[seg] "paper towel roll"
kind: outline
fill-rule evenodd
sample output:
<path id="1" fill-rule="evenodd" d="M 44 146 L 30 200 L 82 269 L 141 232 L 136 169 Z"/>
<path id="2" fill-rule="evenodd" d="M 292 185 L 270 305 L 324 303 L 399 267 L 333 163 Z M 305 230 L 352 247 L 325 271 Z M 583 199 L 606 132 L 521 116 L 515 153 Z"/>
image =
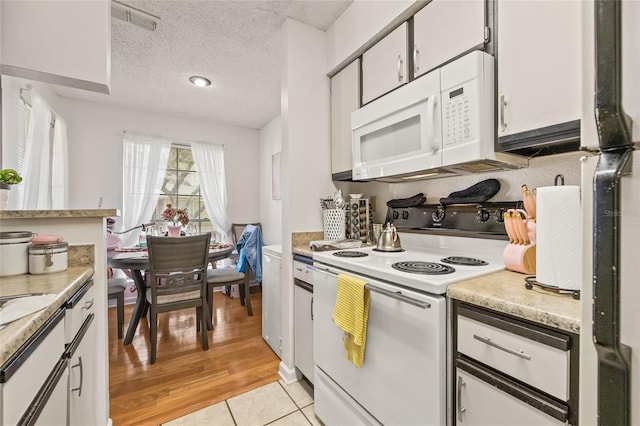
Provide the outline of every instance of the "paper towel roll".
<path id="1" fill-rule="evenodd" d="M 580 186 L 551 186 L 537 188 L 536 203 L 537 212 L 536 225 L 537 240 L 536 279 L 540 283 L 553 286 L 567 290 L 581 290 L 582 227 L 580 193 Z"/>

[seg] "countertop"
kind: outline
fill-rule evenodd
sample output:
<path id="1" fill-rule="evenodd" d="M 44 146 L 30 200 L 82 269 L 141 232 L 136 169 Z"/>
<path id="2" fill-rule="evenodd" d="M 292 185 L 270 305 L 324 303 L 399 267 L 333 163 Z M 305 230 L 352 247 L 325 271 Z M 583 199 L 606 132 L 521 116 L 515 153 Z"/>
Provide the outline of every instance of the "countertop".
<path id="1" fill-rule="evenodd" d="M 0 296 L 4 296 L 27 293 L 42 293 L 57 294 L 57 296 L 49 307 L 35 313 L 12 322 L 0 331 L 0 366 L 41 326 L 89 279 L 93 276 L 94 271 L 91 266 L 75 266 L 61 272 L 39 275 L 31 275 L 27 274 L 7 277 L 3 277 L 0 286 Z"/>
<path id="2" fill-rule="evenodd" d="M 303 245 L 293 246 L 292 249 L 292 253 L 295 254 L 308 257 L 311 258 L 313 257 L 314 251 L 310 249 L 308 243 L 307 245 Z"/>
<path id="3" fill-rule="evenodd" d="M 120 214 L 118 209 L 83 209 L 81 210 L 4 210 L 0 211 L 0 219 L 31 219 L 54 218 L 90 218 L 113 217 L 119 216 Z"/>
<path id="4" fill-rule="evenodd" d="M 572 298 L 570 294 L 545 289 L 535 286 L 531 290 L 525 289 L 525 275 L 506 270 L 481 277 L 472 279 L 448 286 L 447 294 L 450 298 L 460 300 L 471 304 L 514 316 L 540 324 L 577 334 L 580 334 L 580 301 Z"/>

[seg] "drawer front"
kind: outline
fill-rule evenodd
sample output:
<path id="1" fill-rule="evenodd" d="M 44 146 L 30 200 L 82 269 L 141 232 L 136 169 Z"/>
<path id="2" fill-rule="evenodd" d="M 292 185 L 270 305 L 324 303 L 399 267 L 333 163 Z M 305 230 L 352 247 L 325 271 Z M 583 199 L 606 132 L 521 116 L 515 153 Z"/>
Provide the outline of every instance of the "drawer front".
<path id="1" fill-rule="evenodd" d="M 555 348 L 542 343 L 478 321 L 464 316 L 458 316 L 457 351 L 462 353 L 502 372 L 564 401 L 568 401 L 569 391 L 569 351 Z"/>
<path id="2" fill-rule="evenodd" d="M 293 273 L 294 277 L 300 280 L 311 284 L 313 283 L 312 278 L 312 267 L 302 262 L 298 261 L 293 261 Z"/>
<path id="3" fill-rule="evenodd" d="M 2 401 L 3 409 L 0 424 L 9 425 L 15 425 L 23 415 L 46 380 L 64 353 L 64 327 L 62 319 L 46 336 L 28 356 L 22 364 L 2 387 Z"/>
<path id="4" fill-rule="evenodd" d="M 65 343 L 67 344 L 71 342 L 81 327 L 86 318 L 92 313 L 94 313 L 95 291 L 95 287 L 91 281 L 80 289 L 79 292 L 85 292 L 77 299 L 73 296 L 70 303 L 67 306 L 67 311 L 65 315 Z"/>
<path id="5" fill-rule="evenodd" d="M 458 370 L 456 376 L 456 424 L 463 426 L 482 426 L 486 425 L 499 426 L 562 426 L 566 423 L 552 417 L 516 398 L 464 371 Z"/>

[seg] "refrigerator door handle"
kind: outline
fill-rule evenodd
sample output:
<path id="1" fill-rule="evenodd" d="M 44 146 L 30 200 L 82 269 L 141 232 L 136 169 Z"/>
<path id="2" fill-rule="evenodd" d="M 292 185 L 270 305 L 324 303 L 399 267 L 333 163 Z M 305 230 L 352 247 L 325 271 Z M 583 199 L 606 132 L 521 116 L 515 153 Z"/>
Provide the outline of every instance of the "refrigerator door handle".
<path id="1" fill-rule="evenodd" d="M 621 98 L 622 88 L 621 58 L 622 46 L 622 5 L 620 0 L 595 0 L 595 114 L 601 152 L 594 177 L 593 198 L 593 337 L 598 359 L 598 424 L 630 426 L 630 349 L 620 342 L 620 319 L 621 303 L 620 298 L 621 212 L 621 176 L 630 171 L 630 160 L 633 149 L 631 134 L 631 120 L 624 111 Z"/>

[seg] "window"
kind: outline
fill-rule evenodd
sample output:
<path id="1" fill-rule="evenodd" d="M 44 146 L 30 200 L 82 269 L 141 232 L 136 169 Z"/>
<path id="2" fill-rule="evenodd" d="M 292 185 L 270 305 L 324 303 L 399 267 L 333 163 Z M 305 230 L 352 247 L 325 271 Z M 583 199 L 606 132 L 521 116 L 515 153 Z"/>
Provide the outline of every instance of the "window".
<path id="1" fill-rule="evenodd" d="M 206 232 L 214 232 L 209 216 L 206 210 L 200 189 L 198 175 L 195 168 L 191 148 L 173 145 L 170 151 L 165 177 L 162 185 L 155 210 L 154 219 L 156 223 L 161 224 L 165 221 L 162 214 L 168 204 L 172 204 L 174 208 L 186 209 L 189 218 L 189 222 L 185 230 L 187 234 L 198 234 Z"/>

